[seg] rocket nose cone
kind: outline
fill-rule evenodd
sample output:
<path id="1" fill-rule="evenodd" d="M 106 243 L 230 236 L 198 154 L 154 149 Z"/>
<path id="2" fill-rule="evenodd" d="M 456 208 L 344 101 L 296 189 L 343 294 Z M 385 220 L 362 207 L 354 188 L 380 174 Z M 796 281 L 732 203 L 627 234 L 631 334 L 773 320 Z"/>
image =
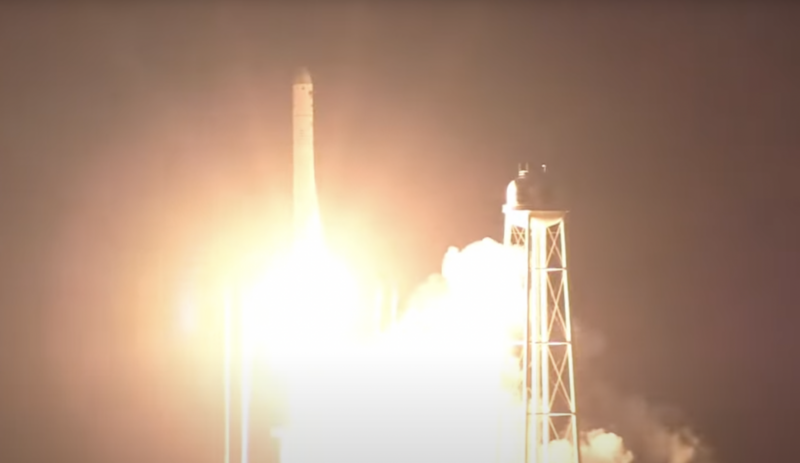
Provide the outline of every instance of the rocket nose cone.
<path id="1" fill-rule="evenodd" d="M 295 76 L 294 84 L 310 84 L 312 83 L 310 74 L 307 68 L 303 67 L 298 70 Z"/>

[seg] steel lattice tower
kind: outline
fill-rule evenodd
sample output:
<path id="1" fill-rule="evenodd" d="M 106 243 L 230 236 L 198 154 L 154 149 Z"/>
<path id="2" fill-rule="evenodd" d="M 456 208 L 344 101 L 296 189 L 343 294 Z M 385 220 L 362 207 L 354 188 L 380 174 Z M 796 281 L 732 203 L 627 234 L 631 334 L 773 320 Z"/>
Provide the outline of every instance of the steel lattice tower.
<path id="1" fill-rule="evenodd" d="M 579 438 L 577 423 L 571 322 L 570 315 L 564 217 L 567 212 L 551 208 L 545 165 L 540 172 L 533 173 L 520 167 L 519 176 L 508 185 L 506 203 L 503 209 L 505 214 L 504 245 L 524 250 L 524 267 L 521 271 L 521 281 L 526 294 L 521 348 L 522 382 L 521 388 L 524 407 L 524 446 L 523 463 L 553 462 L 558 463 L 580 463 Z M 555 440 L 563 441 L 556 450 L 551 444 Z"/>

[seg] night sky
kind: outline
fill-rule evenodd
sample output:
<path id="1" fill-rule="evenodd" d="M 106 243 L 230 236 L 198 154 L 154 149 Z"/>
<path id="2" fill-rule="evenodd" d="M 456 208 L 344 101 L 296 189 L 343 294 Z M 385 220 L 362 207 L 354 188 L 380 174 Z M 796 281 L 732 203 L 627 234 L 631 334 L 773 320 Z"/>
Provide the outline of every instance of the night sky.
<path id="1" fill-rule="evenodd" d="M 223 259 L 232 242 L 264 241 L 274 248 L 286 238 L 291 210 L 291 82 L 297 66 L 309 66 L 315 82 L 318 177 L 323 213 L 333 243 L 371 271 L 392 275 L 407 291 L 437 270 L 446 249 L 487 237 L 502 239 L 502 195 L 519 162 L 547 163 L 570 213 L 568 225 L 573 311 L 580 324 L 603 341 L 604 350 L 582 367 L 589 383 L 605 383 L 619 394 L 680 410 L 725 463 L 797 460 L 794 430 L 800 409 L 796 303 L 800 196 L 795 155 L 800 144 L 800 9 L 776 1 L 771 7 L 719 2 L 701 9 L 684 6 L 634 7 L 631 2 L 602 2 L 603 6 L 537 7 L 408 3 L 406 7 L 225 7 L 184 3 L 107 6 L 81 1 L 69 7 L 41 1 L 29 9 L 13 2 L 0 8 L 0 364 L 0 462 L 102 462 L 221 461 L 220 381 L 216 366 L 205 366 L 169 341 L 176 288 L 189 268 Z"/>

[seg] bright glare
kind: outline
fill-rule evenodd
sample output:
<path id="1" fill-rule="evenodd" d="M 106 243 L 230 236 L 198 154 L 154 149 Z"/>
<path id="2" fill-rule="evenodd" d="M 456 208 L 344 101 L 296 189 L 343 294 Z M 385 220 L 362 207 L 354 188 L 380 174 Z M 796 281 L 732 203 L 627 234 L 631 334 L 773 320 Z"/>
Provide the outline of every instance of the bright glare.
<path id="1" fill-rule="evenodd" d="M 322 245 L 314 246 L 296 246 L 278 259 L 273 266 L 253 278 L 243 289 L 241 299 L 244 321 L 243 341 L 259 355 L 265 355 L 272 361 L 284 367 L 310 360 L 323 345 L 327 351 L 340 350 L 357 339 L 360 317 L 365 313 L 364 298 L 354 273 Z"/>

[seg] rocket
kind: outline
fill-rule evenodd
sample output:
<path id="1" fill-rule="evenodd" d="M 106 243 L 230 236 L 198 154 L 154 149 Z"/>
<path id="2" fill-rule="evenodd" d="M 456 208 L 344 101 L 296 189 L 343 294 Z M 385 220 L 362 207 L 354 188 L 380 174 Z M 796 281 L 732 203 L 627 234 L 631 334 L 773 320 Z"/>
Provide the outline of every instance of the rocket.
<path id="1" fill-rule="evenodd" d="M 321 236 L 321 225 L 315 179 L 314 133 L 313 122 L 313 86 L 310 75 L 307 69 L 301 68 L 296 75 L 293 85 L 293 191 L 295 236 L 299 239 L 316 238 Z"/>

